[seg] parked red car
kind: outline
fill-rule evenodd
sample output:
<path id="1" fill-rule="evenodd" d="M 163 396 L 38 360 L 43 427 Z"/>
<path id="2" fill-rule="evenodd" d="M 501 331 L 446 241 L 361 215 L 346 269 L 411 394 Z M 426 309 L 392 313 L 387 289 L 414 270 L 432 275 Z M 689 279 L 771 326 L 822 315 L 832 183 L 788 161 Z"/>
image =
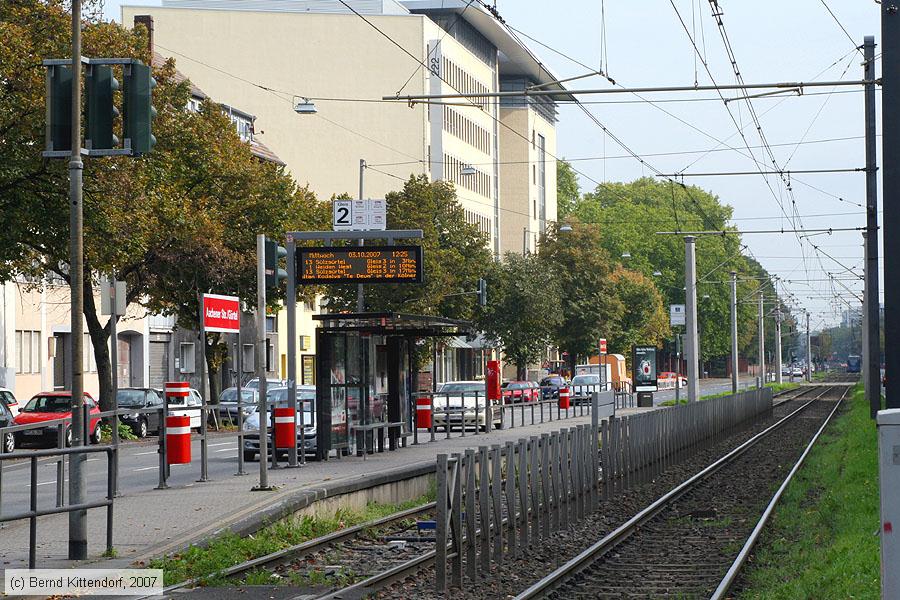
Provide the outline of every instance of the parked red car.
<path id="1" fill-rule="evenodd" d="M 531 381 L 510 381 L 502 384 L 502 396 L 504 404 L 537 401 L 540 391 Z"/>
<path id="2" fill-rule="evenodd" d="M 14 420 L 14 424 L 23 425 L 66 418 L 71 418 L 71 391 L 60 391 L 58 392 L 44 392 L 34 396 L 20 411 Z M 15 432 L 17 445 L 23 442 L 38 441 L 49 442 L 55 446 L 57 435 L 57 427 L 56 423 L 50 423 L 47 427 L 37 428 Z M 95 401 L 89 394 L 85 393 L 84 402 L 90 413 L 89 431 L 90 441 L 95 444 L 100 442 L 100 418 L 94 415 L 101 413 Z M 71 446 L 72 440 L 72 434 L 71 425 L 67 423 L 65 433 L 65 446 Z"/>

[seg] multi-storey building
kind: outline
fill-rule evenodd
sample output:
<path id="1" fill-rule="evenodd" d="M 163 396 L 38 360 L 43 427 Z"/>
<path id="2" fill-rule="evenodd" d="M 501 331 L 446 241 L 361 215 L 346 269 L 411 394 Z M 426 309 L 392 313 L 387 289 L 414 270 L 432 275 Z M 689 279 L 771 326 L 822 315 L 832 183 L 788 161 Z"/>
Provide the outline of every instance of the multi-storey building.
<path id="1" fill-rule="evenodd" d="M 413 172 L 454 182 L 467 218 L 489 235 L 492 250 L 498 256 L 507 251 L 522 252 L 524 239 L 529 250 L 547 222 L 556 219 L 554 99 L 502 102 L 476 95 L 540 85 L 565 92 L 539 60 L 501 23 L 475 3 L 459 0 L 348 0 L 346 4 L 328 0 L 163 0 L 162 6 L 123 6 L 123 22 L 129 24 L 142 15 L 152 16 L 156 51 L 175 58 L 179 68 L 198 86 L 220 101 L 252 110 L 266 132 L 266 143 L 277 153 L 300 184 L 307 183 L 321 198 L 344 192 L 357 194 L 361 158 L 372 168 L 365 171 L 364 195 L 382 198 Z M 381 97 L 390 95 L 477 94 L 471 97 L 441 102 L 381 102 Z M 294 105 L 307 99 L 316 105 L 317 114 L 296 114 Z"/>

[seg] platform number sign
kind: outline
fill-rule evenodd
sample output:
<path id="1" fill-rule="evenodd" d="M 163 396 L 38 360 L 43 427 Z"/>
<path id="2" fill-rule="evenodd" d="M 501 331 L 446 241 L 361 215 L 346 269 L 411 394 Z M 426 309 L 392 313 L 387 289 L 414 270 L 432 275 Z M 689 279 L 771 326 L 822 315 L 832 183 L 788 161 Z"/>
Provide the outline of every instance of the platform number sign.
<path id="1" fill-rule="evenodd" d="M 333 227 L 334 231 L 349 230 L 353 229 L 352 208 L 353 200 L 335 200 L 333 203 Z"/>

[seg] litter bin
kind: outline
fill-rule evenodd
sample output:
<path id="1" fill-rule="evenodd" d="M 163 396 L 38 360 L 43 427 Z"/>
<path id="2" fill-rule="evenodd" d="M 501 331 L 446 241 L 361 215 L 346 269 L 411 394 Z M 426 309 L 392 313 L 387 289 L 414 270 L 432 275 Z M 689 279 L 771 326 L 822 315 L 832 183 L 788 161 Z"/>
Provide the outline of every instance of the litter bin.
<path id="1" fill-rule="evenodd" d="M 638 407 L 653 407 L 653 392 L 638 392 L 637 397 Z"/>

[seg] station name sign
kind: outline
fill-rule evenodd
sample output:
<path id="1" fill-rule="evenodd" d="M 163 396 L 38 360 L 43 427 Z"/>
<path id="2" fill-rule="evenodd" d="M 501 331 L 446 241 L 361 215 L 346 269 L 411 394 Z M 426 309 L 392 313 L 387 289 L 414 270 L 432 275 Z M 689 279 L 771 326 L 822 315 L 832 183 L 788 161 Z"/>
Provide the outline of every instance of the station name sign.
<path id="1" fill-rule="evenodd" d="M 421 283 L 423 279 L 423 259 L 421 246 L 403 246 L 337 247 L 297 248 L 296 259 L 297 284 L 352 284 L 375 283 Z"/>

